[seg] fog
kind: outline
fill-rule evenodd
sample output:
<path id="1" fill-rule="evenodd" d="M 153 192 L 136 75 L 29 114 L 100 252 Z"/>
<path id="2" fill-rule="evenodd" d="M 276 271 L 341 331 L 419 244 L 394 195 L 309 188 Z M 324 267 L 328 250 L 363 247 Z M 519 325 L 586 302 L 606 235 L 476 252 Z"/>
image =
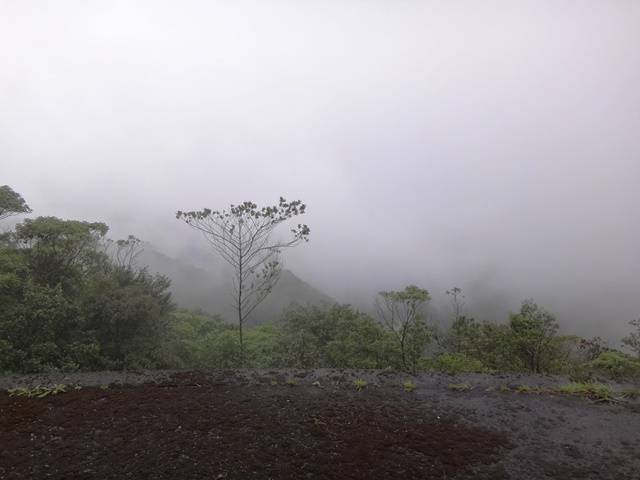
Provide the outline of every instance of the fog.
<path id="1" fill-rule="evenodd" d="M 156 2 L 41 1 L 0 1 L 0 180 L 22 194 L 37 215 L 106 221 L 113 237 L 135 234 L 172 256 L 207 244 L 173 216 L 178 209 L 220 208 L 247 200 L 269 205 L 282 196 L 307 203 L 311 242 L 286 253 L 286 267 L 339 301 L 369 307 L 377 291 L 417 284 L 433 292 L 437 309 L 446 309 L 445 289 L 458 285 L 466 291 L 468 310 L 480 317 L 501 320 L 529 296 L 557 314 L 564 331 L 617 339 L 628 331 L 627 322 L 640 315 L 640 49 L 640 3 L 633 1 L 570 1 L 484 2 L 386 1 Z"/>

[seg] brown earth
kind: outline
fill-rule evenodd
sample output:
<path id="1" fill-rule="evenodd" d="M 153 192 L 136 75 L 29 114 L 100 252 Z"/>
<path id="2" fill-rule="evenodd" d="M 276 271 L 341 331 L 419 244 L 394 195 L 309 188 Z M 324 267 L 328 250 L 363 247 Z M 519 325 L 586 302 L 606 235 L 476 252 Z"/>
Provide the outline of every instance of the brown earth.
<path id="1" fill-rule="evenodd" d="M 602 472 L 591 462 L 586 470 L 580 466 L 588 461 L 578 446 L 568 445 L 562 454 L 572 460 L 564 463 L 535 449 L 521 449 L 528 439 L 503 423 L 479 421 L 477 412 L 466 415 L 460 407 L 463 398 L 471 404 L 496 393 L 453 392 L 407 393 L 397 384 L 371 384 L 358 392 L 351 382 L 321 381 L 321 387 L 300 379 L 293 385 L 288 385 L 283 374 L 266 375 L 249 382 L 241 381 L 232 373 L 212 375 L 180 373 L 154 383 L 133 386 L 113 385 L 109 388 L 88 387 L 45 398 L 22 398 L 0 393 L 0 478 L 105 479 L 113 478 L 154 479 L 198 478 L 215 479 L 483 479 L 522 478 L 510 464 L 524 465 L 538 454 L 539 477 L 535 471 L 530 478 L 609 478 L 612 466 L 602 465 Z M 442 403 L 443 395 L 453 401 Z"/>

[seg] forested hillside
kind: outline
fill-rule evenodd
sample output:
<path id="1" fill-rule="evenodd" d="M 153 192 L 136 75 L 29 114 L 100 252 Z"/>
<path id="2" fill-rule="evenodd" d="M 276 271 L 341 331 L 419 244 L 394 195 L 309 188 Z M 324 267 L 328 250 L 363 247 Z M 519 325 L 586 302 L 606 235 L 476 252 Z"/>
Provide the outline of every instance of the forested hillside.
<path id="1" fill-rule="evenodd" d="M 401 289 L 371 293 L 378 307 L 374 315 L 335 302 L 270 260 L 267 271 L 249 270 L 258 282 L 267 277 L 260 307 L 246 316 L 244 333 L 234 316 L 231 285 L 227 275 L 217 276 L 214 272 L 172 259 L 152 249 L 143 250 L 143 243 L 133 235 L 121 240 L 110 240 L 106 223 L 41 216 L 24 220 L 0 236 L 0 371 L 31 372 L 142 368 L 316 367 L 368 368 L 409 371 L 565 373 L 583 381 L 602 375 L 610 377 L 640 376 L 640 320 L 630 322 L 631 332 L 622 340 L 627 352 L 613 348 L 598 337 L 589 339 L 560 333 L 560 324 L 555 315 L 529 298 L 522 302 L 520 309 L 507 317 L 478 322 L 465 308 L 465 293 L 455 286 L 446 292 L 450 301 L 449 321 L 444 327 L 432 323 L 426 313 L 432 298 L 428 290 L 411 284 Z M 282 197 L 278 206 L 259 210 L 250 201 L 229 214 L 217 213 L 231 231 L 261 216 L 268 229 L 299 203 L 287 203 Z M 7 186 L 0 188 L 0 220 L 32 211 L 20 195 Z M 230 278 L 251 278 L 242 270 L 239 277 Z M 256 242 L 249 236 L 249 246 Z"/>
<path id="2" fill-rule="evenodd" d="M 175 259 L 161 253 L 149 245 L 145 245 L 143 250 L 137 258 L 137 265 L 148 266 L 150 272 L 164 275 L 171 279 L 170 291 L 177 306 L 185 309 L 200 310 L 211 315 L 217 314 L 228 321 L 233 322 L 236 318 L 231 292 L 231 282 L 222 269 L 213 270 L 210 265 L 217 265 L 210 261 L 208 265 L 195 266 L 184 260 Z M 290 270 L 283 270 L 282 275 L 269 296 L 257 308 L 248 319 L 248 324 L 253 325 L 276 321 L 292 303 L 318 305 L 336 303 L 333 299 L 298 277 Z"/>

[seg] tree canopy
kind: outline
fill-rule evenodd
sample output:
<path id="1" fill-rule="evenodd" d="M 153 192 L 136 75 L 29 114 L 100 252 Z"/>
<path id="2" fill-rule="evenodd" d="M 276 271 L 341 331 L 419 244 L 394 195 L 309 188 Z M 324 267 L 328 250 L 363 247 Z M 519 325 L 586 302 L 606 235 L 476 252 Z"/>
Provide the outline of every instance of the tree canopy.
<path id="1" fill-rule="evenodd" d="M 7 218 L 10 216 L 21 214 L 31 213 L 31 208 L 26 203 L 22 196 L 7 185 L 0 186 L 0 220 Z"/>

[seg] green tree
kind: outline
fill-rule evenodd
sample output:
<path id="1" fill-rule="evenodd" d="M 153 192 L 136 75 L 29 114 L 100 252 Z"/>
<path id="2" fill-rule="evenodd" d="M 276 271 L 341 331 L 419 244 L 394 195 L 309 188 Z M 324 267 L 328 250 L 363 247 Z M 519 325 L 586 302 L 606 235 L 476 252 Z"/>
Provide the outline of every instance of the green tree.
<path id="1" fill-rule="evenodd" d="M 281 366 L 281 360 L 282 358 L 279 341 L 280 335 L 280 330 L 278 326 L 271 323 L 266 323 L 248 329 L 245 336 L 246 360 L 248 365 L 254 368 L 269 368 Z"/>
<path id="2" fill-rule="evenodd" d="M 629 322 L 630 325 L 636 329 L 627 336 L 622 339 L 622 343 L 628 347 L 640 358 L 640 318 Z"/>
<path id="3" fill-rule="evenodd" d="M 215 211 L 206 208 L 200 211 L 183 212 L 178 210 L 176 217 L 202 233 L 212 247 L 233 269 L 233 282 L 235 306 L 237 312 L 240 353 L 240 362 L 244 362 L 243 326 L 246 319 L 269 294 L 277 282 L 281 272 L 279 257 L 282 249 L 295 246 L 303 241 L 308 241 L 310 230 L 307 225 L 299 224 L 290 230 L 291 236 L 289 240 L 279 241 L 272 238 L 275 229 L 282 223 L 294 217 L 305 213 L 306 207 L 300 200 L 289 202 L 281 197 L 277 205 L 259 208 L 255 203 L 245 202 L 237 206 L 231 205 L 229 210 Z"/>
<path id="4" fill-rule="evenodd" d="M 108 229 L 107 225 L 99 222 L 88 222 L 72 220 L 64 220 L 54 217 L 39 217 L 33 220 L 27 219 L 16 227 L 16 238 L 20 247 L 24 250 L 29 268 L 34 281 L 52 286 L 59 284 L 66 290 L 77 284 L 82 276 L 87 274 L 106 264 L 109 260 L 100 247 Z"/>
<path id="5" fill-rule="evenodd" d="M 333 367 L 350 368 L 384 369 L 389 368 L 400 368 L 399 351 L 392 335 L 387 331 L 376 321 L 368 315 L 353 310 L 347 305 L 334 312 L 340 317 L 335 337 L 326 345 L 326 353 L 329 365 Z"/>
<path id="6" fill-rule="evenodd" d="M 515 347 L 525 366 L 533 373 L 538 373 L 543 371 L 548 361 L 552 350 L 552 343 L 558 330 L 558 325 L 555 318 L 552 314 L 538 306 L 533 300 L 524 300 L 519 313 L 510 315 L 509 326 L 511 330 Z"/>
<path id="7" fill-rule="evenodd" d="M 326 353 L 326 345 L 335 338 L 338 328 L 338 316 L 335 307 L 328 309 L 313 305 L 309 306 L 292 305 L 285 313 L 279 323 L 281 334 L 279 344 L 282 364 L 290 367 L 305 368 L 330 367 Z"/>
<path id="8" fill-rule="evenodd" d="M 462 316 L 453 323 L 446 336 L 445 346 L 449 352 L 461 356 L 444 357 L 459 360 L 469 359 L 475 365 L 474 361 L 482 362 L 483 368 L 496 371 L 521 371 L 523 367 L 521 360 L 516 351 L 514 343 L 514 335 L 509 326 L 486 321 L 479 322 L 469 317 Z"/>
<path id="9" fill-rule="evenodd" d="M 99 344 L 104 355 L 109 358 L 115 368 L 132 367 L 154 368 L 164 363 L 163 353 L 161 349 L 163 336 L 168 332 L 170 320 L 168 316 L 173 309 L 169 290 L 170 282 L 167 277 L 149 274 L 146 269 L 137 269 L 111 265 L 105 270 L 88 279 L 81 297 L 81 304 L 87 330 L 92 332 Z"/>
<path id="10" fill-rule="evenodd" d="M 279 349 L 278 357 L 281 365 L 302 368 L 332 367 L 349 368 L 385 368 L 391 366 L 399 366 L 398 351 L 393 338 L 372 318 L 366 314 L 353 309 L 350 305 L 334 305 L 327 307 L 294 305 L 288 309 L 278 324 L 280 328 Z"/>
<path id="11" fill-rule="evenodd" d="M 0 186 L 0 221 L 14 215 L 31 213 L 31 209 L 20 194 L 11 189 L 8 185 Z"/>
<path id="12" fill-rule="evenodd" d="M 444 347 L 451 352 L 460 352 L 471 353 L 478 349 L 475 346 L 481 334 L 482 326 L 480 323 L 476 322 L 474 318 L 462 315 L 455 318 L 444 338 Z"/>
<path id="13" fill-rule="evenodd" d="M 379 292 L 377 300 L 378 311 L 383 323 L 394 336 L 400 349 L 402 365 L 405 370 L 416 371 L 420 357 L 433 336 L 433 331 L 426 325 L 422 308 L 430 299 L 429 291 L 413 286 L 407 286 L 403 291 L 383 291 Z"/>
<path id="14" fill-rule="evenodd" d="M 108 229 L 105 224 L 60 219 L 53 217 L 39 217 L 16 226 L 15 241 L 0 244 L 0 370 L 41 371 L 51 369 L 89 369 L 134 366 L 163 366 L 162 338 L 166 330 L 167 317 L 172 308 L 167 278 L 150 275 L 145 271 L 111 261 L 104 249 L 104 238 Z"/>
<path id="15" fill-rule="evenodd" d="M 225 368 L 237 364 L 238 350 L 237 334 L 235 326 L 224 322 L 219 316 L 212 316 L 201 311 L 179 310 L 170 315 L 171 320 L 169 330 L 165 338 L 166 342 L 164 346 L 167 360 L 175 367 L 184 368 Z"/>

